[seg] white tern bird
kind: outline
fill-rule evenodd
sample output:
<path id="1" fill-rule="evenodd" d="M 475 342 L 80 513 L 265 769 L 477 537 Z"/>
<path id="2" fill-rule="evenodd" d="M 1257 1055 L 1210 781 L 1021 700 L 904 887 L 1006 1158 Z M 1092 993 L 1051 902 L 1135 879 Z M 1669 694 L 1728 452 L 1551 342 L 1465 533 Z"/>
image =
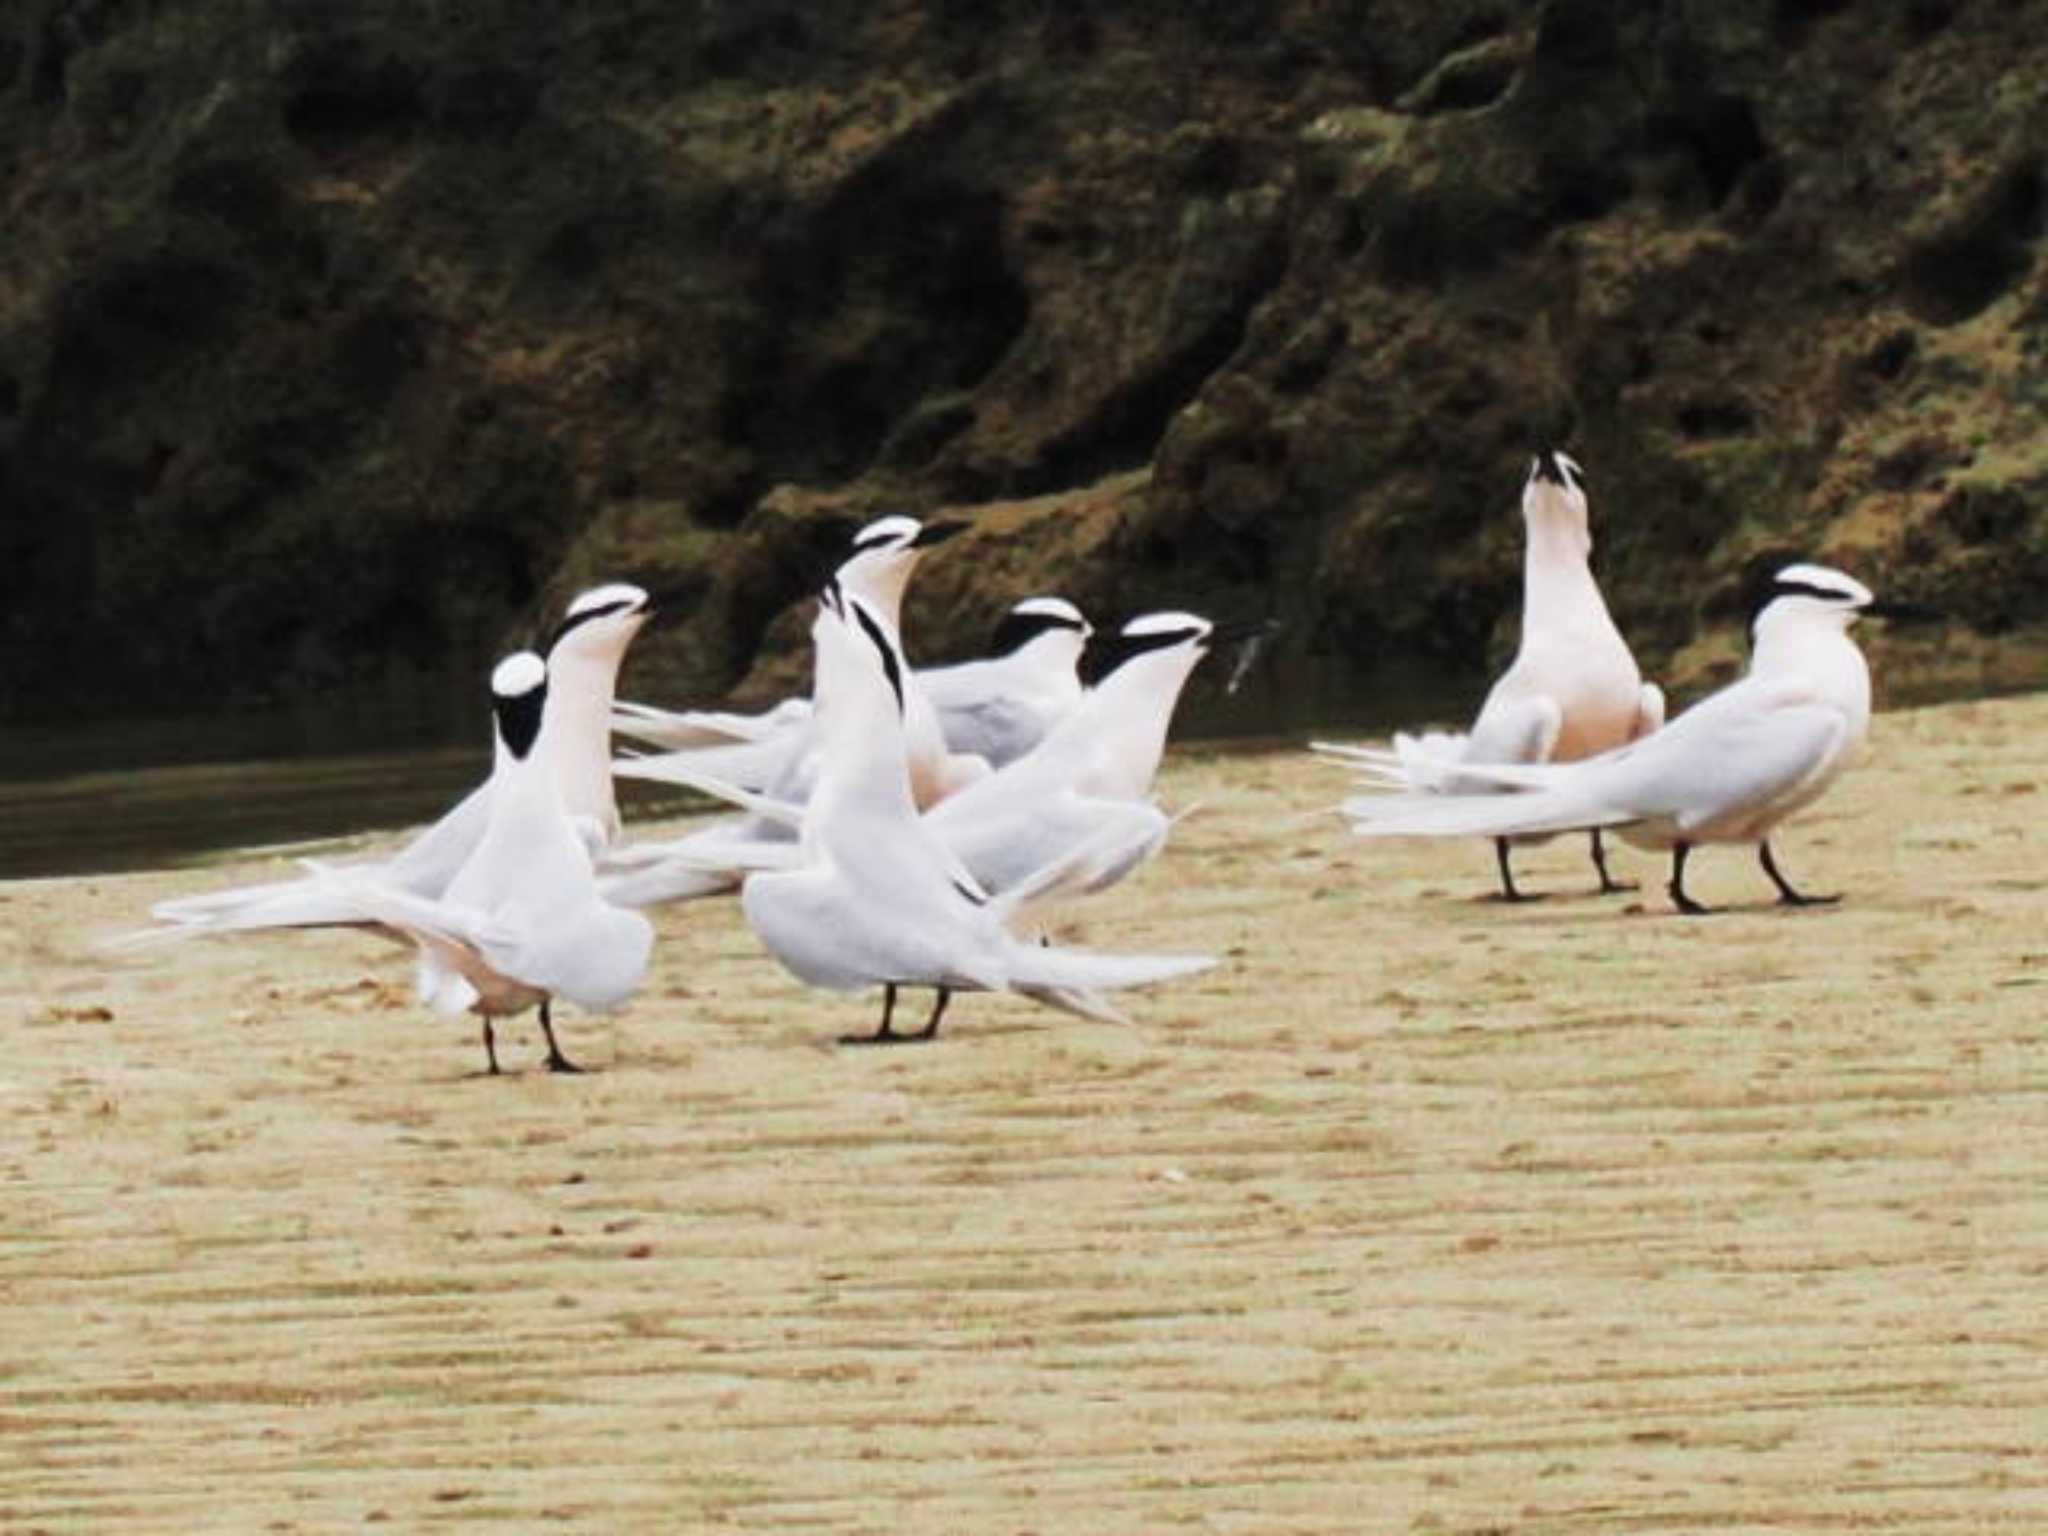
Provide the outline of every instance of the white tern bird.
<path id="1" fill-rule="evenodd" d="M 917 670 L 916 678 L 937 711 L 946 745 L 956 753 L 979 755 L 997 768 L 1028 751 L 1079 703 L 1085 691 L 1077 666 L 1092 630 L 1076 606 L 1061 598 L 1040 595 L 1015 603 L 998 623 L 987 658 Z M 624 701 L 614 707 L 620 732 L 673 751 L 763 743 L 807 723 L 812 709 L 808 698 L 793 698 L 755 715 L 715 711 L 672 712 Z"/>
<path id="2" fill-rule="evenodd" d="M 786 799 L 802 799 L 814 774 L 817 731 L 809 713 L 784 704 L 764 717 L 737 717 L 741 727 L 725 744 L 705 746 L 704 737 L 735 718 L 702 712 L 674 714 L 642 705 L 624 705 L 614 715 L 619 731 L 657 746 L 677 743 L 661 754 L 617 760 L 613 770 L 622 777 L 687 784 L 692 776 L 706 773 L 748 789 L 771 792 Z M 903 591 L 923 552 L 971 525 L 960 521 L 922 523 L 905 516 L 888 516 L 866 525 L 854 536 L 852 552 L 832 577 L 839 589 L 858 599 L 881 622 L 901 657 L 900 618 Z M 949 750 L 934 706 L 912 679 L 905 687 L 905 727 L 913 789 L 920 807 L 928 806 L 987 773 L 989 764 L 981 757 Z"/>
<path id="3" fill-rule="evenodd" d="M 1077 707 L 1034 749 L 925 813 L 926 825 L 990 892 L 1005 892 L 1054 860 L 1085 845 L 1114 847 L 1122 856 L 1114 863 L 1072 869 L 1058 888 L 1048 888 L 1040 899 L 1103 889 L 1152 856 L 1163 844 L 1173 820 L 1150 801 L 1172 715 L 1186 681 L 1216 636 L 1211 622 L 1189 612 L 1159 612 L 1132 619 L 1109 643 L 1112 664 Z M 1120 839 L 1111 828 L 1128 829 Z"/>
<path id="4" fill-rule="evenodd" d="M 1114 857 L 1114 852 L 1083 847 L 995 897 L 986 894 L 917 815 L 905 758 L 905 667 L 884 622 L 855 597 L 828 586 L 813 626 L 821 735 L 818 778 L 804 811 L 800 861 L 794 868 L 749 874 L 740 898 L 749 925 L 784 966 L 809 985 L 840 990 L 884 988 L 884 1015 L 875 1033 L 852 1038 L 868 1044 L 933 1037 L 953 991 L 1007 989 L 1090 1017 L 1117 1017 L 1100 992 L 1191 974 L 1214 963 L 1209 956 L 1099 955 L 1029 943 L 1009 930 L 1005 921 L 1044 884 L 1058 883 L 1070 863 Z M 936 990 L 935 1010 L 922 1031 L 910 1036 L 894 1033 L 891 1022 L 897 991 L 906 985 Z"/>
<path id="5" fill-rule="evenodd" d="M 559 774 L 541 749 L 541 741 L 562 721 L 544 718 L 551 690 L 548 664 L 532 652 L 519 652 L 501 661 L 491 677 L 496 730 L 492 789 L 484 833 L 438 899 L 423 897 L 357 871 L 336 870 L 338 893 L 361 919 L 401 934 L 419 947 L 421 998 L 445 1014 L 480 1014 L 489 1072 L 499 1072 L 491 1019 L 538 1007 L 550 1071 L 580 1071 L 560 1050 L 551 1021 L 551 1000 L 561 996 L 589 1010 L 610 1010 L 631 997 L 645 976 L 655 935 L 647 919 L 599 899 L 590 849 L 565 808 Z"/>
<path id="6" fill-rule="evenodd" d="M 556 778 L 567 814 L 593 849 L 604 849 L 617 835 L 619 820 L 610 768 L 609 721 L 617 675 L 629 644 L 654 611 L 648 592 L 632 584 L 611 583 L 582 592 L 571 602 L 548 642 L 547 663 L 552 681 L 547 696 L 548 727 L 538 749 Z M 159 903 L 152 912 L 159 921 L 193 933 L 224 927 L 243 931 L 267 925 L 290 926 L 347 914 L 322 907 L 332 886 L 318 877 L 246 886 Z M 485 832 L 494 777 L 487 780 L 389 859 L 348 866 L 366 874 L 374 872 L 391 885 L 426 897 L 440 896 Z"/>
<path id="7" fill-rule="evenodd" d="M 1488 786 L 1448 770 L 1446 765 L 1562 762 L 1585 758 L 1648 735 L 1664 722 L 1665 702 L 1661 689 L 1642 680 L 1632 653 L 1613 622 L 1589 565 L 1591 545 L 1587 500 L 1579 465 L 1561 452 L 1543 452 L 1534 457 L 1521 497 L 1525 536 L 1522 630 L 1517 656 L 1488 693 L 1469 734 L 1396 735 L 1395 750 L 1408 766 L 1410 787 L 1469 793 Z M 1511 901 L 1525 899 L 1512 876 L 1509 837 L 1494 839 L 1503 897 Z M 1630 888 L 1610 877 L 1600 830 L 1591 832 L 1591 851 L 1603 894 Z"/>
<path id="8" fill-rule="evenodd" d="M 917 682 L 935 708 L 947 746 L 955 752 L 980 756 L 997 770 L 1028 753 L 1079 706 L 1085 693 L 1077 668 L 1092 630 L 1076 606 L 1061 598 L 1038 595 L 1013 604 L 998 625 L 987 658 L 916 671 Z"/>
<path id="9" fill-rule="evenodd" d="M 1710 843 L 1754 843 L 1783 904 L 1802 905 L 1834 901 L 1797 892 L 1777 867 L 1768 839 L 1777 825 L 1824 793 L 1840 774 L 1868 729 L 1871 693 L 1867 663 L 1847 631 L 1859 616 L 1914 618 L 1928 615 L 1907 605 L 1878 603 L 1865 586 L 1836 569 L 1797 563 L 1779 571 L 1754 622 L 1752 659 L 1747 674 L 1640 741 L 1577 762 L 1519 766 L 1456 764 L 1460 784 L 1446 793 L 1406 792 L 1353 797 L 1342 807 L 1362 835 L 1481 835 L 1500 837 L 1610 826 L 1636 846 L 1672 851 L 1669 894 L 1682 913 L 1707 911 L 1684 890 L 1685 863 L 1694 847 Z M 1394 784 L 1411 783 L 1413 771 L 1395 754 L 1352 749 L 1350 759 Z M 1464 781 L 1483 778 L 1506 793 L 1470 792 Z"/>
<path id="10" fill-rule="evenodd" d="M 552 1027 L 551 1002 L 558 996 L 595 1011 L 616 1007 L 637 989 L 647 969 L 654 933 L 645 917 L 604 903 L 597 893 L 586 817 L 572 817 L 564 804 L 561 775 L 548 750 L 548 738 L 575 715 L 551 708 L 547 664 L 530 651 L 500 661 L 493 673 L 494 765 L 483 800 L 484 826 L 440 891 L 429 894 L 402 882 L 395 860 L 389 864 L 329 865 L 302 860 L 308 876 L 275 888 L 268 898 L 218 913 L 199 931 L 210 933 L 335 926 L 366 928 L 418 948 L 420 996 L 442 1012 L 480 1014 L 489 1072 L 499 1072 L 491 1019 L 538 1007 L 550 1071 L 580 1071 L 561 1051 Z M 182 936 L 193 928 L 156 929 L 139 937 Z"/>
<path id="11" fill-rule="evenodd" d="M 1085 847 L 1096 851 L 1094 860 L 1069 860 L 1061 881 L 1037 885 L 1037 902 L 1097 891 L 1124 877 L 1159 851 L 1174 821 L 1150 799 L 1172 715 L 1186 679 L 1218 635 L 1209 621 L 1191 613 L 1161 612 L 1135 618 L 1107 642 L 1108 670 L 1068 716 L 1034 749 L 923 813 L 923 822 L 984 890 L 999 895 Z M 795 868 L 803 854 L 788 838 L 804 823 L 805 805 L 745 790 L 709 774 L 692 774 L 689 786 L 730 801 L 750 813 L 749 828 L 773 823 L 787 829 L 779 841 L 727 823 L 671 843 L 644 845 L 638 852 L 646 867 L 606 878 L 607 895 L 627 905 L 641 905 L 695 892 L 699 874 Z"/>

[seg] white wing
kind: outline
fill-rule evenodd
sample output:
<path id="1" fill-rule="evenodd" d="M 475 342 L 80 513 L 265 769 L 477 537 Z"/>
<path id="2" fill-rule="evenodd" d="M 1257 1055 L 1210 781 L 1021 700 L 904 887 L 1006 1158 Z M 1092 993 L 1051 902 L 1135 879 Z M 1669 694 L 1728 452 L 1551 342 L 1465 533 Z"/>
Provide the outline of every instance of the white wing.
<path id="1" fill-rule="evenodd" d="M 1025 755 L 1046 737 L 1047 723 L 1041 711 L 1020 699 L 1008 696 L 989 696 L 977 700 L 948 703 L 934 701 L 946 745 L 955 753 L 982 757 L 997 769 Z"/>
<path id="2" fill-rule="evenodd" d="M 1356 797 L 1342 807 L 1364 835 L 1506 835 L 1645 822 L 1667 822 L 1680 834 L 1775 806 L 1829 768 L 1840 752 L 1849 725 L 1843 713 L 1800 681 L 1747 679 L 1712 697 L 1650 737 L 1596 757 L 1560 765 L 1468 765 L 1466 774 L 1521 793 L 1429 798 L 1412 794 Z"/>
<path id="3" fill-rule="evenodd" d="M 672 711 L 622 700 L 613 704 L 612 725 L 617 733 L 669 750 L 683 750 L 767 741 L 807 722 L 812 710 L 808 699 L 787 699 L 763 714 L 744 715 L 720 711 Z"/>
<path id="4" fill-rule="evenodd" d="M 1535 763 L 1548 761 L 1563 726 L 1563 709 L 1555 698 L 1542 694 L 1507 694 L 1497 687 L 1483 706 L 1466 743 L 1463 761 L 1475 763 Z"/>
<path id="5" fill-rule="evenodd" d="M 1095 892 L 1110 886 L 1158 852 L 1173 822 L 1154 805 L 1067 794 L 1052 797 L 995 817 L 947 817 L 935 825 L 945 843 L 984 888 L 999 894 L 1009 891 L 1055 864 L 1064 866 L 1059 879 L 1046 885 L 1037 900 Z"/>
<path id="6" fill-rule="evenodd" d="M 657 755 L 615 758 L 612 770 L 617 777 L 696 787 L 689 775 L 707 776 L 744 789 L 765 790 L 790 781 L 814 746 L 814 733 L 807 725 L 759 742 L 742 742 L 667 752 Z"/>
<path id="7" fill-rule="evenodd" d="M 1641 689 L 1637 713 L 1630 735 L 1630 740 L 1639 740 L 1652 734 L 1662 728 L 1666 721 L 1666 699 L 1662 689 L 1653 683 L 1644 683 Z"/>

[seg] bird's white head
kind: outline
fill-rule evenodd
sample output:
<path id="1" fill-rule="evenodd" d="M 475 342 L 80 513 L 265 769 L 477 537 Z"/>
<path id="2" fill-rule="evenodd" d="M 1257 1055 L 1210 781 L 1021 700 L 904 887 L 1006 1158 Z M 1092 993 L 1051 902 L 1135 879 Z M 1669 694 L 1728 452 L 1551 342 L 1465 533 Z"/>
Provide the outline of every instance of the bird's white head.
<path id="1" fill-rule="evenodd" d="M 1103 682 L 1148 655 L 1169 659 L 1183 678 L 1206 652 L 1214 632 L 1214 624 L 1198 615 L 1181 611 L 1163 611 L 1142 615 L 1127 622 L 1117 634 L 1100 642 L 1104 658 L 1099 672 Z"/>
<path id="2" fill-rule="evenodd" d="M 890 515 L 867 524 L 853 536 L 852 551 L 839 567 L 834 578 L 849 594 L 866 600 L 893 624 L 899 617 L 903 590 L 923 551 L 965 530 L 970 524 L 952 520 L 923 523 L 903 515 Z"/>
<path id="3" fill-rule="evenodd" d="M 1571 536 L 1583 553 L 1591 549 L 1588 507 L 1582 469 L 1574 459 L 1560 451 L 1546 450 L 1533 456 L 1522 499 L 1523 516 L 1532 536 L 1554 531 Z"/>
<path id="4" fill-rule="evenodd" d="M 547 653 L 551 661 L 578 658 L 600 659 L 615 663 L 653 612 L 652 601 L 646 590 L 628 583 L 610 583 L 586 590 L 573 599 L 547 643 Z"/>
<path id="5" fill-rule="evenodd" d="M 998 656 L 1010 655 L 1027 645 L 1049 638 L 1063 650 L 1071 649 L 1075 655 L 1094 631 L 1074 604 L 1058 597 L 1032 597 L 1016 603 L 999 623 L 991 641 L 991 653 Z"/>
<path id="6" fill-rule="evenodd" d="M 1845 629 L 1875 604 L 1874 594 L 1862 583 L 1834 568 L 1806 562 L 1780 568 L 1763 594 L 1752 625 L 1759 631 L 1767 624 L 1791 620 L 1819 620 Z"/>
<path id="7" fill-rule="evenodd" d="M 493 707 L 498 737 L 512 757 L 523 760 L 531 752 L 540 731 L 547 693 L 548 676 L 546 663 L 533 651 L 520 651 L 507 656 L 498 663 L 491 676 Z"/>

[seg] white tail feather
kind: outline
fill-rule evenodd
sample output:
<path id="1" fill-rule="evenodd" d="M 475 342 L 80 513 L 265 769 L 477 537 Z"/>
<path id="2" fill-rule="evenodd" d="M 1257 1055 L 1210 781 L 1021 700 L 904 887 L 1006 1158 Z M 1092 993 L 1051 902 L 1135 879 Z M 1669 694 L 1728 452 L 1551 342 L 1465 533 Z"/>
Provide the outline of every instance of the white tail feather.
<path id="1" fill-rule="evenodd" d="M 1567 790 L 1553 789 L 1507 793 L 1447 795 L 1424 791 L 1354 797 L 1342 803 L 1341 812 L 1352 819 L 1354 832 L 1364 836 L 1476 836 L 1509 837 L 1625 824 L 1637 818 L 1630 813 L 1604 809 Z"/>
<path id="2" fill-rule="evenodd" d="M 1213 956 L 1195 955 L 1102 954 L 1090 951 L 1032 946 L 1021 942 L 1011 967 L 1010 986 L 1031 996 L 1047 991 L 1068 995 L 1100 992 L 1147 985 L 1207 970 L 1216 963 Z"/>
<path id="3" fill-rule="evenodd" d="M 620 776 L 645 779 L 685 788 L 689 788 L 785 826 L 801 828 L 804 812 L 801 805 L 745 788 L 702 766 L 698 754 L 669 754 L 661 757 L 614 761 L 614 772 Z"/>
<path id="4" fill-rule="evenodd" d="M 1100 1022 L 1129 1025 L 1130 1019 L 1098 993 L 1084 990 L 1030 986 L 1021 986 L 1014 989 L 1018 994 L 1063 1011 Z"/>
<path id="5" fill-rule="evenodd" d="M 667 750 L 685 750 L 764 741 L 798 723 L 811 713 L 808 701 L 789 700 L 763 715 L 750 716 L 718 711 L 674 711 L 622 700 L 613 704 L 612 727 L 616 732 Z"/>
<path id="6" fill-rule="evenodd" d="M 743 742 L 689 748 L 650 756 L 614 759 L 613 770 L 616 776 L 695 786 L 684 774 L 697 775 L 744 788 L 759 789 L 777 783 L 804 749 L 804 743 L 792 736 L 772 738 L 761 742 Z"/>

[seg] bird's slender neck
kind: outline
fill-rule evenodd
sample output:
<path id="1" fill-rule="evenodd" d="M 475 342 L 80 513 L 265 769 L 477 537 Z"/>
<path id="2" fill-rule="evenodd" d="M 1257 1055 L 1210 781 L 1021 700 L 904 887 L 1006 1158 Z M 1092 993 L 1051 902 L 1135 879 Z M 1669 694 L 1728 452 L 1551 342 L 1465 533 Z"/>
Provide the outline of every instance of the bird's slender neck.
<path id="1" fill-rule="evenodd" d="M 910 559 L 898 559 L 842 578 L 843 584 L 894 631 L 900 631 L 902 599 L 915 561 Z"/>
<path id="2" fill-rule="evenodd" d="M 814 626 L 814 643 L 817 647 L 814 691 L 817 701 L 819 775 L 807 803 L 804 833 L 806 842 L 832 844 L 836 832 L 850 826 L 907 825 L 918 815 L 912 793 L 904 705 L 888 682 L 879 659 L 866 641 L 826 633 Z"/>
<path id="3" fill-rule="evenodd" d="M 1077 696 L 1081 688 L 1077 667 L 1085 642 L 1076 631 L 1058 630 L 1038 636 L 999 660 L 1020 675 L 1051 690 L 1070 690 Z"/>
<path id="4" fill-rule="evenodd" d="M 1526 547 L 1525 562 L 1559 566 L 1575 564 L 1583 568 L 1589 560 L 1592 546 L 1589 528 L 1567 510 L 1560 510 L 1531 515 L 1526 521 Z"/>
<path id="5" fill-rule="evenodd" d="M 1191 646 L 1178 646 L 1132 658 L 1097 684 L 1088 708 L 1088 728 L 1094 732 L 1098 746 L 1092 757 L 1096 792 L 1128 797 L 1144 796 L 1156 776 L 1175 706 L 1186 680 L 1203 653 Z"/>
<path id="6" fill-rule="evenodd" d="M 1573 614 L 1606 615 L 1605 603 L 1590 568 L 1591 537 L 1585 523 L 1567 507 L 1533 508 L 1527 517 L 1524 562 L 1524 614 L 1553 618 Z"/>
<path id="7" fill-rule="evenodd" d="M 1867 660 L 1838 616 L 1793 611 L 1780 614 L 1766 612 L 1757 623 L 1750 667 L 1752 675 L 1802 678 L 1853 715 L 1867 719 L 1870 706 L 1870 684 Z"/>
<path id="8" fill-rule="evenodd" d="M 494 823 L 515 821 L 544 800 L 558 795 L 544 757 L 547 732 L 545 710 L 553 707 L 552 692 L 544 711 L 541 735 L 524 756 L 514 754 L 500 735 L 495 741 L 491 819 Z"/>
<path id="9" fill-rule="evenodd" d="M 619 824 L 610 766 L 610 726 L 620 654 L 579 654 L 560 647 L 549 663 L 552 683 L 546 704 L 537 752 L 545 755 L 556 776 L 564 806 L 573 814 L 594 816 L 610 835 L 616 835 Z"/>

